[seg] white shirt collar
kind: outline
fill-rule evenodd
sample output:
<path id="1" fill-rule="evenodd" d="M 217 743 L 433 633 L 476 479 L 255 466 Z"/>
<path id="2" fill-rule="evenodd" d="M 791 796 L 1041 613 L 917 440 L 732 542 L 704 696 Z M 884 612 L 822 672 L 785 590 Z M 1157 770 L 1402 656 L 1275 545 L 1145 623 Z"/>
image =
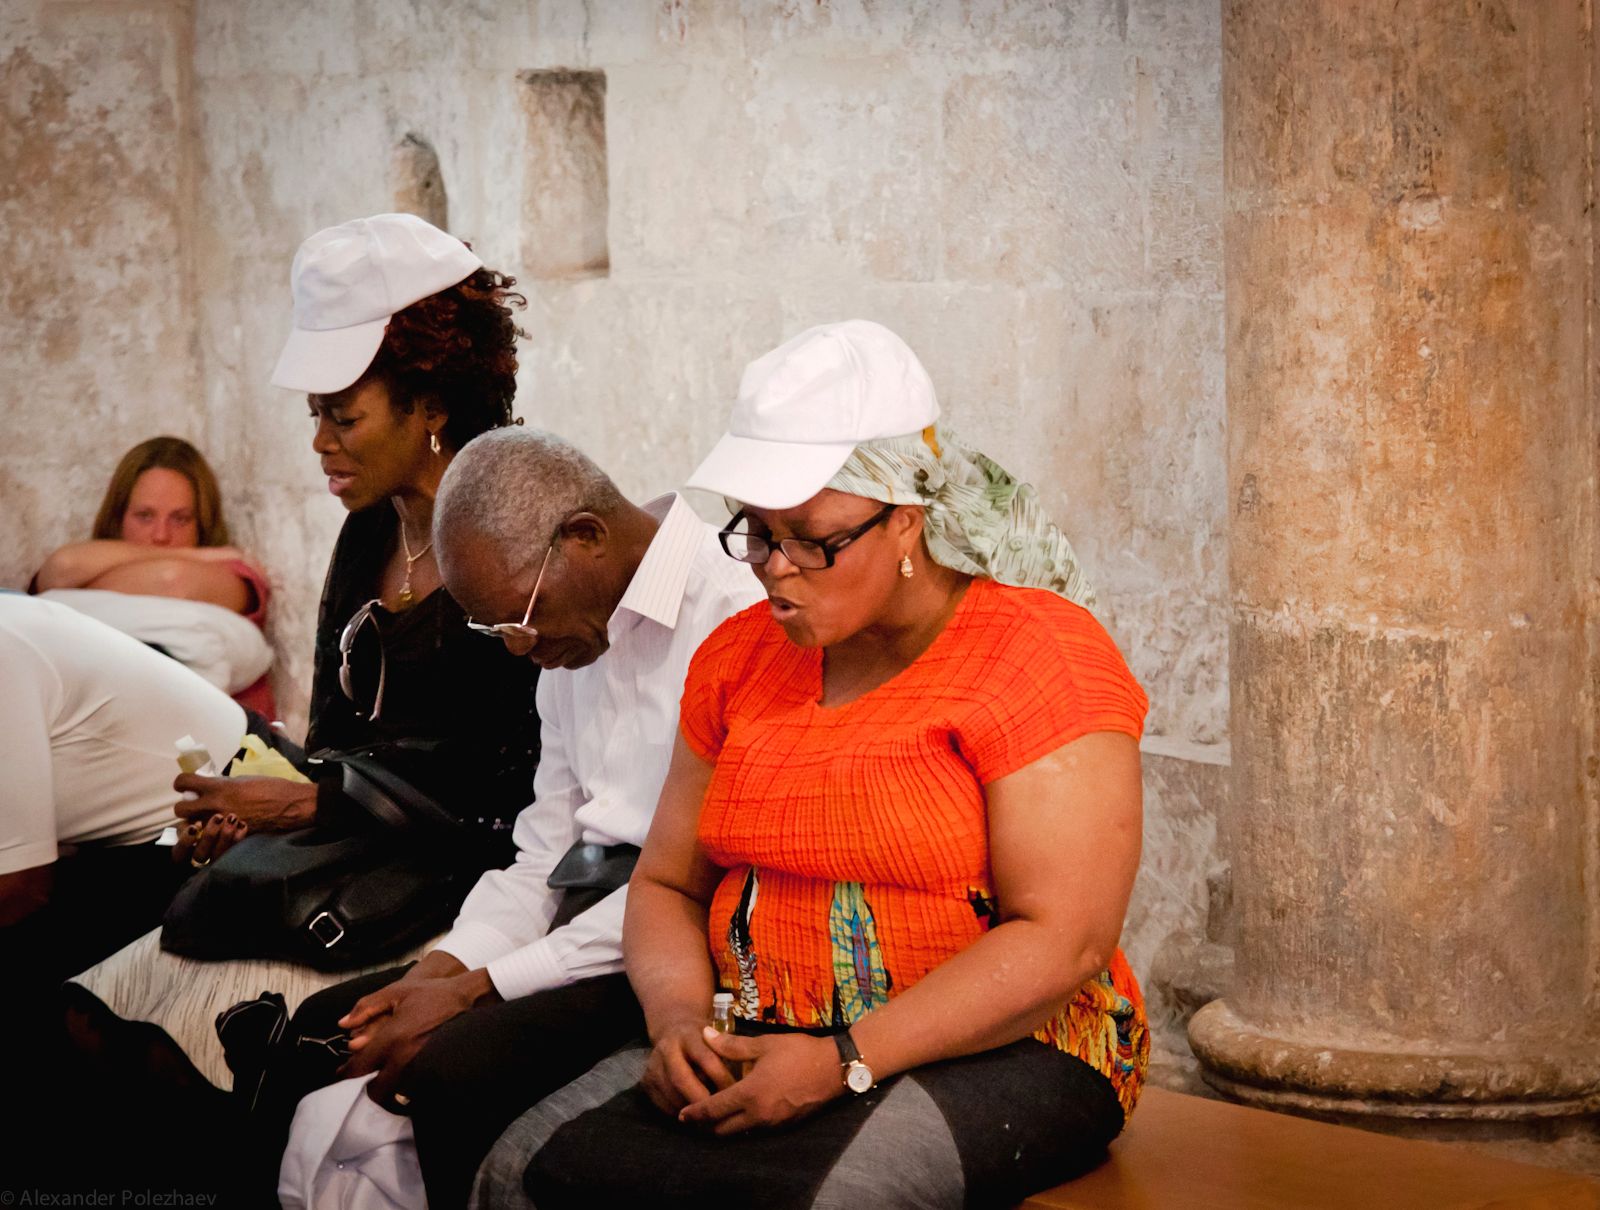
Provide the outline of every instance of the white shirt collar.
<path id="1" fill-rule="evenodd" d="M 677 625 L 689 573 L 698 549 L 705 539 L 705 524 L 677 492 L 671 492 L 648 501 L 640 507 L 660 522 L 658 528 L 624 594 L 611 617 L 609 626 L 622 621 L 619 615 L 626 613 L 651 620 L 672 630 Z"/>

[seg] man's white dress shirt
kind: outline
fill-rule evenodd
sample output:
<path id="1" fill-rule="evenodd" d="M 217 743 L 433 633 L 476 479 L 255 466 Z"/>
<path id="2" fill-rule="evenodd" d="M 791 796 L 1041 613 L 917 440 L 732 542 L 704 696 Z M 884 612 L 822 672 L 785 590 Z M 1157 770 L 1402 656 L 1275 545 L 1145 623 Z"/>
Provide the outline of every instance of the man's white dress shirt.
<path id="1" fill-rule="evenodd" d="M 608 625 L 609 650 L 584 669 L 544 671 L 537 689 L 542 741 L 532 804 L 519 813 L 513 833 L 519 855 L 509 868 L 484 873 L 465 901 L 452 930 L 436 945 L 472 969 L 485 967 L 502 998 L 509 999 L 622 970 L 621 938 L 626 886 L 547 935 L 561 893 L 545 885 L 556 863 L 575 842 L 643 845 L 673 750 L 685 677 L 692 654 L 718 623 L 765 596 L 752 571 L 723 553 L 716 533 L 675 493 L 642 506 L 661 523 Z M 408 1118 L 389 1113 L 363 1095 L 366 1079 L 342 1081 L 302 1099 L 281 1168 L 279 1194 L 284 1206 L 370 1210 L 425 1205 Z"/>

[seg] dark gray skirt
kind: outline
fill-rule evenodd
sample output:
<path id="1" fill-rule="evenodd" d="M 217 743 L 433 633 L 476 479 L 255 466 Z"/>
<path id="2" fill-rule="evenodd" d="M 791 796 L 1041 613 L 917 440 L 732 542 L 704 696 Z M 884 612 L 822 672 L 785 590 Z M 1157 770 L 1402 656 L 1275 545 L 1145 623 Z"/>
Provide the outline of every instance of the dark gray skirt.
<path id="1" fill-rule="evenodd" d="M 472 1201 L 478 1207 L 586 1208 L 616 1202 L 664 1207 L 744 1204 L 785 1210 L 815 1207 L 951 1207 L 1009 1206 L 1095 1167 L 1125 1120 L 1110 1081 L 1086 1064 L 1038 1041 L 1026 1039 L 1004 1047 L 922 1067 L 885 1081 L 867 1094 L 840 1099 L 795 1125 L 722 1139 L 659 1112 L 637 1086 L 650 1050 L 643 1046 L 625 1048 L 527 1112 L 507 1130 L 480 1167 Z"/>

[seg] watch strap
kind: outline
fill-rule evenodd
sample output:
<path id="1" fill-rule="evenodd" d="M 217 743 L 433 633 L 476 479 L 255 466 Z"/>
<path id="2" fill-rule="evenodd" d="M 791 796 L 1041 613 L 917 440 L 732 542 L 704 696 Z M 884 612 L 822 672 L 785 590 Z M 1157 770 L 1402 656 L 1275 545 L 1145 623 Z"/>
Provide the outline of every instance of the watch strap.
<path id="1" fill-rule="evenodd" d="M 862 1057 L 847 1028 L 832 1035 L 840 1060 L 841 1066 L 846 1067 L 852 1063 L 861 1061 Z"/>

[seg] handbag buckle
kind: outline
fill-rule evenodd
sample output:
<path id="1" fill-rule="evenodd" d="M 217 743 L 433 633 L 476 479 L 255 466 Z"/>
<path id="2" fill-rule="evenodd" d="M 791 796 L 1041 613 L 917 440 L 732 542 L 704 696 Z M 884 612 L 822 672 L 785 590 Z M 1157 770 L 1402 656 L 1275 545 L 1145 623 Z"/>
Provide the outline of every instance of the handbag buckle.
<path id="1" fill-rule="evenodd" d="M 314 938 L 322 944 L 324 949 L 331 948 L 345 936 L 345 928 L 331 912 L 325 910 L 318 913 L 306 926 Z"/>

